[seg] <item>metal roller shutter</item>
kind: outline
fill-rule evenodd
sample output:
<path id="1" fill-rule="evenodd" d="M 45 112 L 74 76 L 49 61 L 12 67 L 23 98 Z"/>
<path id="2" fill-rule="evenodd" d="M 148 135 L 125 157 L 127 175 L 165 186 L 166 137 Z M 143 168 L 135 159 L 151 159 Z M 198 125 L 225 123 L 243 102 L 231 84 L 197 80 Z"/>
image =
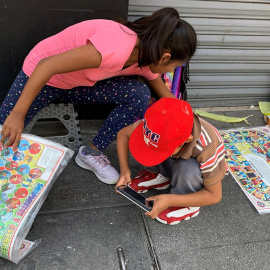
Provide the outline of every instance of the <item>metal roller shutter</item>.
<path id="1" fill-rule="evenodd" d="M 181 18 L 190 23 L 196 30 L 198 37 L 198 47 L 196 53 L 192 59 L 190 65 L 190 76 L 191 80 L 187 86 L 188 96 L 188 100 L 195 106 L 214 106 L 251 105 L 263 100 L 270 100 L 270 4 L 269 0 L 244 0 L 240 1 L 234 0 L 226 1 L 180 0 L 182 1 L 169 0 L 165 1 L 157 0 L 129 0 L 129 19 L 133 20 L 142 16 L 148 15 L 160 8 L 168 6 L 176 8 L 179 11 Z"/>

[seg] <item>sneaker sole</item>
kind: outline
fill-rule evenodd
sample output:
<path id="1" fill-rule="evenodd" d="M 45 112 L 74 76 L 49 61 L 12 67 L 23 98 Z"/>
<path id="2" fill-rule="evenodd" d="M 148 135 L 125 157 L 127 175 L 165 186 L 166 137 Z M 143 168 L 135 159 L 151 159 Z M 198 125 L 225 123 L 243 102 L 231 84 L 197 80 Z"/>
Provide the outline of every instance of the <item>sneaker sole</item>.
<path id="1" fill-rule="evenodd" d="M 115 180 L 108 181 L 108 179 L 105 179 L 103 178 L 92 169 L 88 166 L 86 165 L 82 162 L 80 160 L 77 155 L 75 159 L 76 164 L 82 168 L 83 168 L 90 171 L 94 173 L 98 179 L 104 183 L 109 184 L 116 184 L 118 180 L 119 179 Z"/>
<path id="2" fill-rule="evenodd" d="M 153 187 L 149 188 L 150 189 L 136 190 L 138 191 L 134 190 L 135 191 L 138 193 L 145 193 L 149 191 L 149 190 L 153 188 L 153 189 L 160 190 L 164 190 L 169 188 L 170 184 L 168 184 L 162 187 L 155 187 L 157 188 Z M 133 187 L 128 186 L 131 188 Z"/>
<path id="3" fill-rule="evenodd" d="M 170 225 L 174 225 L 179 224 L 182 220 L 189 220 L 191 218 L 195 217 L 199 215 L 199 211 L 197 212 L 191 216 L 186 217 L 186 218 L 181 220 L 181 221 L 175 221 L 170 223 L 166 223 L 168 222 L 157 217 L 156 218 L 158 221 L 164 224 Z"/>

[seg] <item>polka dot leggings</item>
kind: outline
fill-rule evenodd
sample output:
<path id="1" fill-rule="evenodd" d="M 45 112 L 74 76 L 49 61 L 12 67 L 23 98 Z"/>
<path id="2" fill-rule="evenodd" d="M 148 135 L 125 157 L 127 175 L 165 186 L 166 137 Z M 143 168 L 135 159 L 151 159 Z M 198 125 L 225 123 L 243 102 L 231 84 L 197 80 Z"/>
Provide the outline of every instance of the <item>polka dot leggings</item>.
<path id="1" fill-rule="evenodd" d="M 68 90 L 55 88 L 51 86 L 45 85 L 33 102 L 25 118 L 25 126 L 29 123 L 34 116 L 45 106 L 56 99 L 60 98 L 64 103 L 81 104 L 115 104 L 117 105 L 111 112 L 105 121 L 101 129 L 95 137 L 92 142 L 100 151 L 104 151 L 111 142 L 116 139 L 117 132 L 124 127 L 134 122 L 134 120 L 146 110 L 151 95 L 149 88 L 142 82 L 126 77 L 115 77 L 97 82 L 93 87 L 78 87 Z M 0 124 L 3 124 L 6 118 L 10 113 L 19 98 L 26 83 L 29 77 L 22 71 L 21 71 L 16 78 L 0 108 Z"/>

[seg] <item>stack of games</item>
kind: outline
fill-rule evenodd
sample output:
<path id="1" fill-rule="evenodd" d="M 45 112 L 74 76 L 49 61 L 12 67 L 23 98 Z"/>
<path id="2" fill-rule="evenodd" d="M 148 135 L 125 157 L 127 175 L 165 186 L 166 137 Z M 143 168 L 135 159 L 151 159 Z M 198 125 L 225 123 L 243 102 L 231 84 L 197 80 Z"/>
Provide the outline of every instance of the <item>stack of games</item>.
<path id="1" fill-rule="evenodd" d="M 34 219 L 46 198 L 55 180 L 66 166 L 74 153 L 73 151 L 59 144 L 37 136 L 26 134 L 22 134 L 20 142 L 16 151 L 0 146 L 0 186 L 1 190 L 0 197 L 0 256 L 13 262 L 17 263 L 37 245 L 39 241 L 32 242 L 24 239 L 33 223 Z M 2 126 L 0 126 L 0 131 L 2 130 Z"/>

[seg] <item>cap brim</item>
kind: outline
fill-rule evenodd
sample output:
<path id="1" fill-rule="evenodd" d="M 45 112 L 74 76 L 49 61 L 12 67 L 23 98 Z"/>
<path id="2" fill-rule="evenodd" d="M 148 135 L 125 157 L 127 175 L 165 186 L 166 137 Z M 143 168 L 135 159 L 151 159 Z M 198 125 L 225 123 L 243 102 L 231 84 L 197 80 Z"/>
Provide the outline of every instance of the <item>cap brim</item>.
<path id="1" fill-rule="evenodd" d="M 152 148 L 148 147 L 144 140 L 143 131 L 143 121 L 142 123 L 138 125 L 132 133 L 129 139 L 129 148 L 131 153 L 136 160 L 140 163 L 145 166 L 153 166 L 157 165 L 161 163 L 169 157 L 171 156 L 175 149 L 163 151 L 158 150 L 160 149 L 155 149 L 153 150 Z"/>

